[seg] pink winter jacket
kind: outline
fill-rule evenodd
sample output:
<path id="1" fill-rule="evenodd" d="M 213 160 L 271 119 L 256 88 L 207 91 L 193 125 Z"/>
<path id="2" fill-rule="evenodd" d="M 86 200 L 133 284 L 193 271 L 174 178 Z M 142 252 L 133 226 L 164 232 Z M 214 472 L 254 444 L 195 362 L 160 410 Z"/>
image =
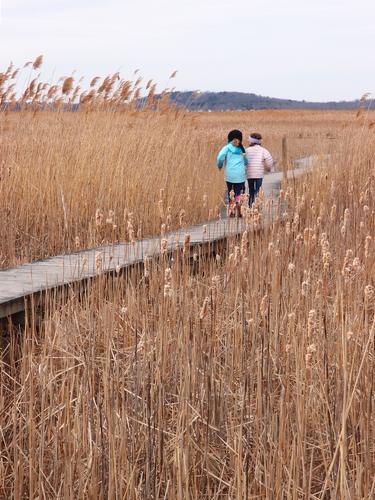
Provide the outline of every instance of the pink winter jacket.
<path id="1" fill-rule="evenodd" d="M 260 145 L 253 145 L 255 146 L 247 147 L 246 151 L 249 161 L 246 171 L 247 179 L 263 178 L 265 170 L 269 172 L 273 170 L 273 159 L 269 151 Z"/>

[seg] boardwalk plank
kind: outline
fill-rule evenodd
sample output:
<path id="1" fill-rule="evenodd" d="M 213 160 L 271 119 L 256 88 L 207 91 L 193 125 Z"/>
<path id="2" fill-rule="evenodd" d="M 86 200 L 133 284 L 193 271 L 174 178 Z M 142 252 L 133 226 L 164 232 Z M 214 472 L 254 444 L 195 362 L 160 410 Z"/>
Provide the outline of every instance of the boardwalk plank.
<path id="1" fill-rule="evenodd" d="M 161 237 L 154 237 L 131 243 L 110 244 L 65 255 L 54 256 L 43 260 L 0 271 L 0 319 L 16 312 L 22 311 L 25 298 L 42 291 L 68 285 L 73 282 L 82 281 L 97 276 L 96 261 L 98 254 L 102 258 L 102 272 L 113 272 L 117 266 L 125 268 L 139 262 L 143 261 L 146 255 L 153 257 L 160 255 Z M 242 233 L 246 227 L 244 221 L 240 219 L 229 219 L 225 218 L 179 229 L 167 234 L 167 251 L 171 252 L 177 247 L 183 246 L 186 234 L 190 235 L 190 247 L 210 243 Z M 266 175 L 263 184 L 263 189 L 267 197 L 277 196 L 282 176 L 281 172 Z M 288 173 L 289 177 L 297 177 L 311 170 L 315 161 L 309 157 L 299 160 L 299 168 Z"/>

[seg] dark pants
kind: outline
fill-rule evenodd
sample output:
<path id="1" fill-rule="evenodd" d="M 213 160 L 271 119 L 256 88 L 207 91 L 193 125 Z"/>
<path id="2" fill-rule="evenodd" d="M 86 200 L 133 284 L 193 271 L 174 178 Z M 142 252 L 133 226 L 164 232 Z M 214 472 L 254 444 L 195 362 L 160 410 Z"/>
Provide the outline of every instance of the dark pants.
<path id="1" fill-rule="evenodd" d="M 237 202 L 239 202 L 239 198 L 241 194 L 245 193 L 245 182 L 239 183 L 232 183 L 227 181 L 226 184 L 227 184 L 228 194 L 228 198 L 230 201 L 230 193 L 233 189 L 235 196 L 236 203 Z"/>
<path id="2" fill-rule="evenodd" d="M 255 200 L 255 198 L 261 188 L 263 179 L 261 178 L 255 178 L 251 179 L 248 179 L 249 191 L 249 206 L 251 207 Z"/>

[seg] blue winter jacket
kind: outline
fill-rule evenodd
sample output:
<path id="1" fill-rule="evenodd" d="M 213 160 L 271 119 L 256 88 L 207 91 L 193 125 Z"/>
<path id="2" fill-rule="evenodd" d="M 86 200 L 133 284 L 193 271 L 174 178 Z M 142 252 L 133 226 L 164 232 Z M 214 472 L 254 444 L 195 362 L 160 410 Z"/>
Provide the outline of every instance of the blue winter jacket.
<path id="1" fill-rule="evenodd" d="M 218 155 L 217 160 L 217 165 L 220 170 L 223 166 L 225 160 L 225 178 L 227 182 L 236 183 L 241 183 L 246 181 L 246 166 L 249 164 L 248 157 L 242 155 L 242 150 L 238 147 L 233 146 L 232 143 L 228 143 L 227 145 L 222 148 Z"/>

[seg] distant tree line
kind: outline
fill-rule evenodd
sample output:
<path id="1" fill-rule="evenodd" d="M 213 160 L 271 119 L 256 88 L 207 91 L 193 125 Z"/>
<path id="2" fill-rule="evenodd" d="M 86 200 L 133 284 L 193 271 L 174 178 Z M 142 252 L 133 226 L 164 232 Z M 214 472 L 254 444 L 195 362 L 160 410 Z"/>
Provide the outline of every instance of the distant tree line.
<path id="1" fill-rule="evenodd" d="M 334 110 L 357 109 L 360 105 L 360 100 L 348 101 L 313 102 L 267 97 L 251 93 L 233 92 L 204 92 L 200 93 L 189 91 L 184 92 L 170 92 L 170 101 L 180 107 L 186 108 L 191 111 L 223 111 L 238 110 L 242 111 L 249 110 L 282 109 L 319 109 Z M 370 106 L 375 103 L 373 101 L 366 101 L 366 107 Z"/>

